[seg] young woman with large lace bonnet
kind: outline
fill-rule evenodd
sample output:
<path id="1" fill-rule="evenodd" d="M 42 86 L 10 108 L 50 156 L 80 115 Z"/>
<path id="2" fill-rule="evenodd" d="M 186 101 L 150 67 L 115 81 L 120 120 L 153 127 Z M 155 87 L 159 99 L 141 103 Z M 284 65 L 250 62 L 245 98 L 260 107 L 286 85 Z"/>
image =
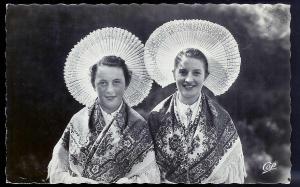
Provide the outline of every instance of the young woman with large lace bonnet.
<path id="1" fill-rule="evenodd" d="M 164 87 L 176 81 L 177 91 L 158 104 L 149 115 L 148 123 L 153 140 L 157 162 L 160 169 L 162 182 L 169 183 L 243 183 L 246 176 L 241 142 L 229 113 L 213 99 L 203 92 L 203 86 L 207 87 L 214 95 L 220 95 L 227 91 L 236 79 L 239 73 L 241 59 L 236 41 L 228 30 L 217 24 L 202 20 L 176 20 L 165 23 L 154 31 L 145 44 L 145 63 L 150 76 L 159 84 Z"/>
<path id="2" fill-rule="evenodd" d="M 160 177 L 159 170 L 156 164 L 152 141 L 146 121 L 131 107 L 141 102 L 148 94 L 151 87 L 152 81 L 145 68 L 143 61 L 144 46 L 137 37 L 125 30 L 117 28 L 102 28 L 91 33 L 76 44 L 69 54 L 65 65 L 64 74 L 65 81 L 68 89 L 71 94 L 76 100 L 86 106 L 78 112 L 72 117 L 63 134 L 54 148 L 52 158 L 48 167 L 48 176 L 51 183 L 160 183 Z"/>

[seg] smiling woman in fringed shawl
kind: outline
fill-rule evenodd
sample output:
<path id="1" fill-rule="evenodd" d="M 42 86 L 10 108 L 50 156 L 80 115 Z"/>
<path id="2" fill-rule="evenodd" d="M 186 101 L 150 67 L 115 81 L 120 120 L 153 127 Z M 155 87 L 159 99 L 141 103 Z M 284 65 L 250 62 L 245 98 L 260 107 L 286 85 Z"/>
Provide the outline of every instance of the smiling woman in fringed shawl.
<path id="1" fill-rule="evenodd" d="M 145 46 L 145 59 L 146 67 L 153 67 L 148 70 L 151 77 L 157 82 L 164 87 L 175 80 L 178 91 L 171 95 L 156 106 L 150 114 L 148 121 L 151 134 L 153 138 L 156 158 L 161 174 L 162 183 L 243 183 L 246 176 L 242 146 L 234 124 L 228 112 L 213 99 L 204 93 L 202 89 L 204 85 L 216 95 L 220 95 L 228 89 L 238 76 L 240 65 L 240 58 L 237 45 L 231 34 L 222 26 L 204 20 L 176 20 L 164 24 L 152 33 Z"/>
<path id="2" fill-rule="evenodd" d="M 116 28 L 105 28 L 92 33 L 75 46 L 68 57 L 65 68 L 65 78 L 67 86 L 72 95 L 79 101 L 87 106 L 75 114 L 71 119 L 58 143 L 54 146 L 53 155 L 48 167 L 48 176 L 50 179 L 50 183 L 160 183 L 160 173 L 155 161 L 155 157 L 153 149 L 153 144 L 147 124 L 143 117 L 130 107 L 127 103 L 138 103 L 147 95 L 151 87 L 151 83 L 149 77 L 135 77 L 133 76 L 145 75 L 146 70 L 143 65 L 143 45 L 131 34 L 124 30 Z M 126 97 L 126 94 L 133 95 L 133 91 L 138 90 L 137 88 L 132 88 L 132 84 L 145 90 L 146 94 L 135 93 L 134 102 L 131 97 Z M 93 60 L 98 58 L 101 57 L 95 65 Z M 87 70 L 91 71 L 89 79 Z M 118 42 L 122 43 L 123 49 L 120 46 Z M 93 89 L 84 86 L 90 85 Z M 92 95 L 94 90 L 97 95 Z M 101 46 L 97 45 L 101 42 Z M 104 43 L 108 43 L 107 47 Z M 79 95 L 76 93 L 84 93 Z"/>

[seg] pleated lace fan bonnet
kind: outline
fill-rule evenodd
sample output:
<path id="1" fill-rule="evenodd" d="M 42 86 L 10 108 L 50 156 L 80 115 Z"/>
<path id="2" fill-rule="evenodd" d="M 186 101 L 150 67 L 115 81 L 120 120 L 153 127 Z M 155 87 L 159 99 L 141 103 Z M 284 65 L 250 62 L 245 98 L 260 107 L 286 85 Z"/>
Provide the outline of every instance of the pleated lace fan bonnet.
<path id="1" fill-rule="evenodd" d="M 175 58 L 180 51 L 189 48 L 194 48 L 200 50 L 206 57 L 208 61 L 208 67 L 209 75 L 203 84 L 216 95 L 220 95 L 226 92 L 239 75 L 241 59 L 237 43 L 229 31 L 222 26 L 205 20 L 175 20 L 166 23 L 156 29 L 150 36 L 145 45 L 145 64 L 149 74 L 158 84 L 164 87 L 174 82 L 172 71 L 174 64 Z"/>
<path id="2" fill-rule="evenodd" d="M 128 69 L 132 71 L 132 76 L 131 81 L 124 95 L 124 99 L 129 106 L 134 106 L 140 103 L 148 95 L 152 85 L 152 80 L 147 72 L 144 62 L 144 46 L 140 40 L 134 35 L 126 30 L 118 28 L 107 27 L 93 31 L 75 45 L 67 57 L 64 69 L 64 78 L 68 90 L 75 99 L 80 103 L 87 106 L 91 106 L 97 97 L 97 94 L 92 85 L 90 80 L 90 67 L 98 62 L 102 58 L 105 56 L 113 55 L 123 59 L 128 67 Z"/>

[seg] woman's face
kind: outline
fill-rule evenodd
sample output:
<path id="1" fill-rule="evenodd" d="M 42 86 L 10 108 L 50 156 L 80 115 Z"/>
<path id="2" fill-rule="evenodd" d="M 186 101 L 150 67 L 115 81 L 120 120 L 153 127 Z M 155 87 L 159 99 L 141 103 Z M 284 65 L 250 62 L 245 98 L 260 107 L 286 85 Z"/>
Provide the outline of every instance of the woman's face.
<path id="1" fill-rule="evenodd" d="M 185 104 L 192 104 L 197 100 L 200 95 L 203 84 L 206 77 L 205 72 L 205 66 L 203 61 L 201 60 L 189 57 L 184 57 L 178 64 L 173 73 L 176 83 L 177 88 L 179 91 L 179 100 Z"/>
<path id="2" fill-rule="evenodd" d="M 100 104 L 101 106 L 106 112 L 111 113 L 118 109 L 122 101 L 123 96 L 126 88 L 125 83 L 125 79 L 123 71 L 120 67 L 114 67 L 103 65 L 99 66 L 98 66 L 95 79 L 95 89 L 98 95 L 99 101 L 100 99 Z"/>

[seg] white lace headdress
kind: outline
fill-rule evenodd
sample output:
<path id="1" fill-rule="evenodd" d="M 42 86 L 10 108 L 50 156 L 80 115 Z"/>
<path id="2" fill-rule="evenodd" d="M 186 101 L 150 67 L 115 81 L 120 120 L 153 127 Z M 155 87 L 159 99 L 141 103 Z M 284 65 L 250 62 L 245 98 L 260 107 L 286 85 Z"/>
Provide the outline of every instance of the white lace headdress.
<path id="1" fill-rule="evenodd" d="M 222 26 L 205 20 L 175 20 L 166 23 L 156 29 L 150 36 L 145 45 L 145 64 L 149 74 L 158 84 L 164 87 L 174 82 L 172 71 L 174 64 L 175 58 L 180 51 L 189 48 L 194 48 L 200 50 L 206 57 L 208 61 L 208 67 L 209 75 L 203 84 L 216 95 L 220 95 L 226 92 L 239 75 L 241 59 L 237 43 L 229 31 Z"/>
<path id="2" fill-rule="evenodd" d="M 124 95 L 124 99 L 129 106 L 134 106 L 140 103 L 148 95 L 152 85 L 152 80 L 148 74 L 144 62 L 144 46 L 140 40 L 134 35 L 126 30 L 118 28 L 107 27 L 93 31 L 77 43 L 70 52 L 66 60 L 64 70 L 64 78 L 68 90 L 75 99 L 80 103 L 87 106 L 91 106 L 94 102 L 97 96 L 97 94 L 92 85 L 90 80 L 90 67 L 98 62 L 102 58 L 105 56 L 113 55 L 123 59 L 128 67 L 128 69 L 132 71 L 132 76 L 131 81 Z"/>

